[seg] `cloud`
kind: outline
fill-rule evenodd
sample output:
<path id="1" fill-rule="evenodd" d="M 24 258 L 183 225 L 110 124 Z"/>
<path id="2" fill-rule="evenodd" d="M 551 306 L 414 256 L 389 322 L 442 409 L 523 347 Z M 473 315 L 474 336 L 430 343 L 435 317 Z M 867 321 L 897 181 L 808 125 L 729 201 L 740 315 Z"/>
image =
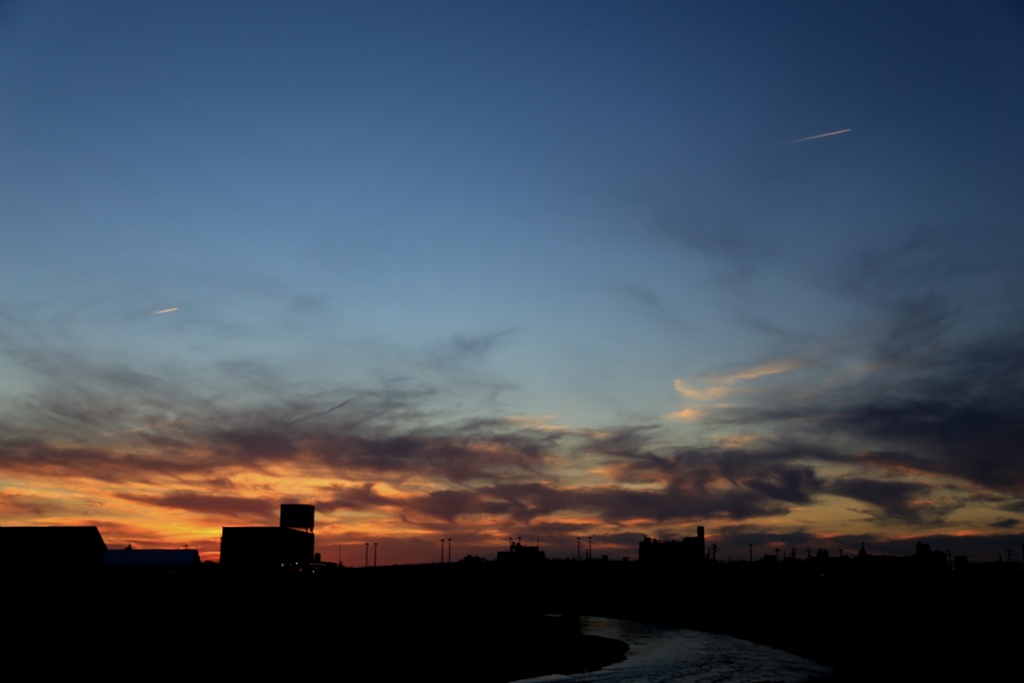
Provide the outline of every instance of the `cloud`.
<path id="1" fill-rule="evenodd" d="M 701 425 L 718 429 L 738 427 L 748 434 L 756 427 L 760 443 L 775 449 L 779 435 L 785 434 L 791 443 L 804 443 L 804 457 L 850 467 L 860 477 L 890 482 L 893 475 L 944 476 L 993 492 L 1019 496 L 1024 495 L 1024 471 L 1019 460 L 1024 448 L 1024 426 L 1019 419 L 1024 407 L 1024 336 L 1014 333 L 997 339 L 940 347 L 897 363 L 874 366 L 854 376 L 857 380 L 823 385 L 802 393 L 776 395 L 771 402 L 749 401 L 709 411 L 701 417 Z M 906 507 L 892 508 L 905 517 L 909 513 Z"/>
<path id="2" fill-rule="evenodd" d="M 861 478 L 844 478 L 832 482 L 826 487 L 829 492 L 873 505 L 880 509 L 885 515 L 871 514 L 881 523 L 886 523 L 886 519 L 898 519 L 912 524 L 933 523 L 941 521 L 942 516 L 949 510 L 940 508 L 924 498 L 930 491 L 929 487 L 917 483 L 894 481 L 884 481 Z"/>
<path id="3" fill-rule="evenodd" d="M 618 462 L 607 470 L 622 484 L 661 484 L 666 498 L 692 518 L 725 516 L 733 519 L 788 514 L 790 505 L 803 505 L 813 502 L 815 494 L 823 490 L 824 483 L 813 466 L 798 463 L 825 453 L 794 446 L 788 448 L 749 450 L 730 448 L 710 448 L 681 450 L 668 456 L 651 453 L 638 453 L 628 456 L 618 452 Z"/>
<path id="4" fill-rule="evenodd" d="M 990 524 L 991 527 L 996 528 L 1000 528 L 1007 529 L 1014 528 L 1020 525 L 1020 520 L 1016 518 L 1004 518 Z"/>
<path id="5" fill-rule="evenodd" d="M 55 447 L 40 441 L 0 441 L 0 464 L 7 473 L 51 478 L 57 481 L 64 479 L 88 478 L 104 482 L 115 483 L 126 482 L 151 483 L 165 477 L 176 477 L 194 473 L 207 472 L 215 468 L 218 463 L 206 459 L 183 461 L 160 456 L 150 456 L 91 448 Z"/>
<path id="6" fill-rule="evenodd" d="M 1024 469 L 1020 465 L 1020 454 L 1024 445 L 1024 429 L 1019 420 L 1019 401 L 1014 399 L 1001 403 L 961 394 L 936 393 L 933 398 L 892 399 L 852 406 L 830 417 L 828 423 L 862 439 L 899 448 L 865 452 L 858 457 L 858 461 L 890 468 L 900 468 L 952 475 L 997 491 L 1024 494 Z"/>
<path id="7" fill-rule="evenodd" d="M 1020 500 L 1010 501 L 998 506 L 999 509 L 1006 511 L 1024 513 L 1024 499 L 1018 499 Z"/>
<path id="8" fill-rule="evenodd" d="M 503 340 L 512 334 L 513 330 L 507 329 L 499 331 L 474 335 L 455 334 L 444 342 L 434 347 L 427 355 L 428 363 L 448 365 L 482 360 L 499 347 Z"/>
<path id="9" fill-rule="evenodd" d="M 901 359 L 909 353 L 929 347 L 944 333 L 955 325 L 958 313 L 945 299 L 934 293 L 925 296 L 900 302 L 892 308 L 892 321 L 890 330 L 879 350 L 882 359 L 888 361 Z"/>
<path id="10" fill-rule="evenodd" d="M 960 243 L 963 238 L 961 232 L 951 227 L 925 226 L 894 231 L 882 244 L 870 246 L 849 255 L 834 272 L 831 286 L 846 295 L 867 301 L 881 308 L 899 306 L 902 302 L 927 299 L 932 296 L 940 297 L 952 285 L 967 278 L 974 278 L 981 274 L 983 255 L 978 249 L 964 249 Z"/>
<path id="11" fill-rule="evenodd" d="M 556 488 L 540 484 L 491 487 L 485 490 L 490 495 L 500 497 L 512 505 L 511 516 L 520 522 L 530 523 L 534 518 L 573 511 L 593 514 L 606 523 L 618 526 L 626 523 L 680 521 L 718 517 L 741 518 L 767 516 L 786 512 L 781 507 L 764 503 L 764 499 L 733 490 L 700 493 L 677 486 L 648 490 L 637 490 L 613 486 L 573 488 Z"/>
<path id="12" fill-rule="evenodd" d="M 7 490 L 0 490 L 0 513 L 5 518 L 31 517 L 44 518 L 62 512 L 65 506 L 61 500 L 50 498 L 33 493 Z"/>
<path id="13" fill-rule="evenodd" d="M 240 518 L 261 520 L 265 524 L 274 525 L 276 521 L 277 506 L 275 502 L 262 499 L 201 494 L 186 492 L 173 492 L 159 495 L 143 495 L 127 493 L 116 493 L 117 497 L 146 505 L 164 507 L 232 519 Z"/>
<path id="14" fill-rule="evenodd" d="M 694 421 L 700 419 L 705 413 L 701 411 L 693 408 L 686 408 L 681 410 L 673 412 L 667 416 L 673 419 Z"/>
<path id="15" fill-rule="evenodd" d="M 776 362 L 744 364 L 739 370 L 676 380 L 676 392 L 691 404 L 674 413 L 688 424 L 642 421 L 583 427 L 555 424 L 553 416 L 509 416 L 499 409 L 454 411 L 456 401 L 481 406 L 493 392 L 478 381 L 463 385 L 433 384 L 396 372 L 361 383 L 289 383 L 286 371 L 252 360 L 211 363 L 212 381 L 198 385 L 190 375 L 141 373 L 129 360 L 82 360 L 73 353 L 39 353 L 19 342 L 14 347 L 45 380 L 1 406 L 0 470 L 23 489 L 71 490 L 95 506 L 162 520 L 158 510 L 179 511 L 201 519 L 272 523 L 281 495 L 298 495 L 314 504 L 336 538 L 362 528 L 389 529 L 392 534 L 457 533 L 484 545 L 512 528 L 571 546 L 575 535 L 670 533 L 704 522 L 709 530 L 784 523 L 792 534 L 821 542 L 821 528 L 806 528 L 820 504 L 849 522 L 901 529 L 948 524 L 953 510 L 1003 508 L 1011 517 L 968 516 L 975 529 L 1010 528 L 1024 485 L 1018 460 L 1024 437 L 1019 421 L 1024 373 L 1023 336 L 1011 335 L 984 344 L 936 347 L 928 354 L 893 353 L 891 363 L 856 375 L 856 381 L 817 385 L 803 392 L 772 392 L 772 401 L 761 401 L 755 385 L 815 365 L 827 372 L 828 356 L 796 353 Z M 453 339 L 435 353 L 448 370 L 491 354 L 504 333 Z M 47 499 L 5 493 L 0 500 L 6 519 L 65 512 Z M 867 512 L 841 512 L 833 497 L 849 498 Z M 904 340 L 930 327 L 908 325 Z M 970 498 L 973 493 L 990 493 L 991 499 Z M 734 405 L 717 404 L 727 395 Z"/>
<path id="16" fill-rule="evenodd" d="M 988 339 L 995 341 L 1007 333 L 1019 332 L 1020 299 L 1007 293 L 1019 291 L 1020 275 L 1011 250 L 1007 251 L 1010 227 L 979 222 L 971 225 L 946 224 L 894 229 L 883 241 L 847 256 L 823 282 L 826 289 L 868 307 L 875 315 L 876 323 L 863 331 L 872 336 L 881 331 L 874 353 L 888 363 L 926 359 L 928 354 L 942 350 L 941 343 L 958 332 L 959 339 Z M 987 321 L 999 319 L 993 326 Z"/>
<path id="17" fill-rule="evenodd" d="M 744 484 L 770 498 L 796 504 L 809 504 L 812 500 L 812 494 L 820 490 L 823 484 L 812 467 L 780 467 L 768 475 L 766 479 L 752 478 L 745 480 Z"/>
<path id="18" fill-rule="evenodd" d="M 684 397 L 692 400 L 705 401 L 720 398 L 727 393 L 727 386 L 716 386 L 701 388 L 693 386 L 689 386 L 680 379 L 674 380 L 674 387 L 677 392 Z"/>
<path id="19" fill-rule="evenodd" d="M 558 419 L 558 415 L 552 414 L 546 415 L 514 415 L 493 422 L 498 423 L 505 423 L 525 429 L 535 430 L 541 432 L 561 433 L 567 435 L 592 436 L 599 430 L 585 429 L 552 423 Z"/>
<path id="20" fill-rule="evenodd" d="M 702 402 L 724 398 L 734 391 L 733 386 L 737 383 L 790 372 L 807 367 L 813 363 L 806 359 L 787 359 L 763 364 L 726 374 L 712 374 L 696 381 L 685 382 L 681 379 L 675 379 L 674 384 L 675 390 L 685 398 Z M 673 413 L 674 417 L 687 418 L 680 413 Z"/>

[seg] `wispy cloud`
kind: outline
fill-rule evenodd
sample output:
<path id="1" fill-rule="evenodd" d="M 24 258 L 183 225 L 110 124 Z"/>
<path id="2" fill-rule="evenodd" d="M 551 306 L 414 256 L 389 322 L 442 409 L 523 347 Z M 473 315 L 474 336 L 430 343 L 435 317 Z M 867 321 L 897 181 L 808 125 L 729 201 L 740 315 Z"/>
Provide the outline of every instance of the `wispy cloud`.
<path id="1" fill-rule="evenodd" d="M 816 363 L 808 359 L 787 359 L 758 365 L 726 374 L 711 374 L 691 380 L 675 379 L 674 384 L 675 391 L 689 401 L 696 402 L 698 406 L 690 406 L 670 413 L 666 416 L 672 419 L 694 421 L 703 419 L 713 412 L 730 407 L 726 404 L 708 405 L 709 403 L 725 399 L 740 391 L 738 384 L 795 371 L 811 366 Z"/>
<path id="2" fill-rule="evenodd" d="M 813 363 L 807 360 L 787 359 L 759 365 L 727 374 L 712 374 L 688 383 L 679 378 L 674 381 L 675 390 L 685 398 L 701 401 L 713 400 L 723 398 L 733 391 L 733 386 L 739 382 L 759 379 L 760 378 L 790 372 L 807 367 Z"/>

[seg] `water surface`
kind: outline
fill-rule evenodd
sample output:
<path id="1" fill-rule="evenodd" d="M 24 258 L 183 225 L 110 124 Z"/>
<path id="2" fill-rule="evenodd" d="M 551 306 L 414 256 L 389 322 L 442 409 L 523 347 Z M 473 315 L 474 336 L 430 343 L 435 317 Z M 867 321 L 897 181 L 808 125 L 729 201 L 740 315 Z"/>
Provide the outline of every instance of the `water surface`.
<path id="1" fill-rule="evenodd" d="M 581 617 L 581 628 L 585 634 L 614 638 L 628 643 L 630 647 L 626 660 L 597 671 L 570 675 L 551 675 L 528 679 L 532 681 L 590 681 L 604 683 L 762 683 L 766 681 L 785 683 L 804 683 L 827 680 L 831 673 L 830 668 L 781 650 L 745 641 L 729 636 L 623 620 L 597 617 Z"/>

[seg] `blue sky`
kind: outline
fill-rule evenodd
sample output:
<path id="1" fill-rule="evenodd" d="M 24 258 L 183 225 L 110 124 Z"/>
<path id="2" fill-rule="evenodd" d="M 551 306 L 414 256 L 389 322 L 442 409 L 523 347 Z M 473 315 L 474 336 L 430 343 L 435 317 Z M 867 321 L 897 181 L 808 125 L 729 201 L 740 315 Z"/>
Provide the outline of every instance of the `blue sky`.
<path id="1" fill-rule="evenodd" d="M 317 502 L 325 546 L 386 537 L 410 562 L 440 531 L 481 552 L 516 531 L 569 549 L 573 535 L 596 535 L 614 555 L 632 553 L 637 535 L 681 536 L 701 522 L 725 544 L 817 543 L 846 536 L 897 544 L 916 537 L 977 538 L 973 554 L 1004 547 L 1024 511 L 1021 457 L 1021 180 L 1024 175 L 1024 13 L 1012 3 L 905 5 L 882 3 L 386 3 L 12 2 L 0 7 L 0 426 L 2 523 L 98 523 L 106 536 L 192 543 L 215 552 L 220 525 L 272 518 L 257 500 Z"/>

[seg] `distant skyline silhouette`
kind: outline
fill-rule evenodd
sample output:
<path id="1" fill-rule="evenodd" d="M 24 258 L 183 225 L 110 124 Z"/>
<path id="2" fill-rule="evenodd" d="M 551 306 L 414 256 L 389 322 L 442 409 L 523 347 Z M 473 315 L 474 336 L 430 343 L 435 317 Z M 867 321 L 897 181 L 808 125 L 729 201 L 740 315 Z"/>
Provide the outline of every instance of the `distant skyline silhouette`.
<path id="1" fill-rule="evenodd" d="M 598 639 L 581 631 L 581 616 L 627 619 L 656 628 L 679 627 L 729 634 L 815 660 L 814 672 L 834 682 L 882 678 L 992 676 L 1006 671 L 1023 628 L 1012 612 L 1024 589 L 1024 563 L 1016 561 L 977 563 L 919 541 L 903 557 L 829 550 L 777 552 L 741 561 L 719 561 L 701 526 L 694 535 L 675 542 L 646 538 L 639 545 L 639 561 L 612 561 L 592 554 L 591 538 L 578 538 L 577 558 L 550 561 L 540 546 L 513 537 L 492 562 L 476 556 L 452 562 L 451 538 L 442 539 L 440 559 L 430 563 L 384 566 L 370 565 L 368 542 L 363 567 L 338 567 L 313 552 L 314 507 L 282 503 L 277 526 L 223 528 L 221 563 L 202 562 L 196 549 L 106 548 L 96 527 L 0 527 L 0 582 L 10 595 L 4 619 L 20 657 L 21 644 L 38 643 L 41 624 L 51 622 L 55 607 L 68 613 L 45 642 L 48 649 L 80 654 L 113 644 L 124 649 L 127 664 L 168 655 L 199 639 L 210 644 L 244 639 L 258 648 L 212 660 L 212 665 L 237 672 L 280 670 L 295 664 L 294 649 L 271 646 L 283 640 L 316 648 L 335 642 L 334 657 L 310 659 L 314 672 L 337 666 L 338 653 L 357 653 L 393 678 L 416 678 L 425 655 L 459 644 L 468 655 L 452 659 L 449 680 L 506 681 L 545 674 L 591 671 L 628 659 L 634 668 L 683 664 L 694 673 L 687 649 L 707 640 L 696 633 L 675 633 L 665 653 L 643 663 L 650 641 L 644 639 L 634 660 L 630 639 L 614 628 Z M 746 680 L 762 666 L 742 658 L 743 642 L 721 642 L 720 651 L 702 659 L 698 671 L 725 680 Z M 202 606 L 211 616 L 197 621 L 186 605 Z M 783 676 L 781 680 L 813 681 L 826 679 Z"/>
<path id="2" fill-rule="evenodd" d="M 360 567 L 372 543 L 380 565 L 435 562 L 444 538 L 453 557 L 490 556 L 514 537 L 554 558 L 576 557 L 580 538 L 591 538 L 593 556 L 634 557 L 642 538 L 681 539 L 703 524 L 720 560 L 822 548 L 901 555 L 917 540 L 980 561 L 993 561 L 1024 536 L 1024 228 L 1024 15 L 1018 3 L 902 5 L 627 3 L 220 3 L 216 2 L 7 2 L 0 12 L 0 525 L 98 526 L 111 547 L 194 548 L 215 561 L 222 527 L 273 526 L 279 501 L 317 506 L 316 553 Z"/>

